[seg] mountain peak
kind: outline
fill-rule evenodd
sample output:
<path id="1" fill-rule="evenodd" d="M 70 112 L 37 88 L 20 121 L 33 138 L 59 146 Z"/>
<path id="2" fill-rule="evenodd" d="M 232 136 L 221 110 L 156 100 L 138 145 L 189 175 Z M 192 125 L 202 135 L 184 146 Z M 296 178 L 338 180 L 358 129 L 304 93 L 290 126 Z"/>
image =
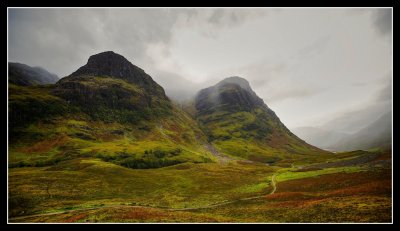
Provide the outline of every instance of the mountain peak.
<path id="1" fill-rule="evenodd" d="M 138 67 L 134 65 L 123 56 L 112 51 L 106 51 L 90 56 L 88 62 L 70 75 L 62 80 L 61 82 L 70 80 L 76 78 L 84 78 L 88 76 L 108 77 L 120 79 L 127 81 L 127 82 L 135 84 L 145 89 L 150 92 L 159 93 L 165 96 L 165 93 L 161 86 L 158 85 L 145 71 Z"/>
<path id="2" fill-rule="evenodd" d="M 196 105 L 197 110 L 201 113 L 207 113 L 214 110 L 218 110 L 222 109 L 224 110 L 235 111 L 246 110 L 248 111 L 253 109 L 257 106 L 261 106 L 265 105 L 262 99 L 257 96 L 255 92 L 251 88 L 249 83 L 246 79 L 236 76 L 226 78 L 215 85 L 211 87 L 201 90 L 198 94 L 196 98 Z"/>
<path id="3" fill-rule="evenodd" d="M 90 56 L 86 65 L 83 66 L 73 73 L 72 72 L 71 76 L 84 75 L 107 76 L 117 77 L 120 78 L 127 79 L 131 78 L 139 73 L 144 74 L 144 71 L 131 63 L 123 56 L 112 51 L 106 51 Z"/>
<path id="4" fill-rule="evenodd" d="M 140 88 L 150 95 L 157 96 L 163 99 L 167 99 L 163 88 L 154 81 L 150 75 L 140 68 L 134 65 L 123 56 L 112 51 L 107 51 L 90 56 L 86 64 L 68 76 L 57 82 L 58 87 L 62 92 L 66 89 L 70 89 L 72 84 L 75 88 L 80 84 L 82 88 L 86 87 L 78 82 L 92 81 L 96 78 L 100 78 L 104 77 L 109 78 L 123 80 Z"/>
<path id="5" fill-rule="evenodd" d="M 255 93 L 252 89 L 248 81 L 244 78 L 237 76 L 234 76 L 223 79 L 222 81 L 221 81 L 215 86 L 220 87 L 221 87 L 225 85 L 231 85 L 231 84 L 239 86 L 243 89 L 249 92 L 252 96 L 257 97 Z"/>
<path id="6" fill-rule="evenodd" d="M 128 66 L 134 64 L 132 64 L 123 56 L 112 51 L 106 51 L 104 52 L 103 52 L 90 56 L 88 60 L 88 64 L 96 65 L 99 64 L 107 65 L 118 64 L 124 64 Z"/>
<path id="7" fill-rule="evenodd" d="M 217 85 L 227 84 L 228 83 L 232 83 L 237 84 L 243 87 L 245 87 L 250 86 L 249 82 L 244 78 L 237 76 L 231 76 L 233 77 L 228 77 L 220 81 Z"/>

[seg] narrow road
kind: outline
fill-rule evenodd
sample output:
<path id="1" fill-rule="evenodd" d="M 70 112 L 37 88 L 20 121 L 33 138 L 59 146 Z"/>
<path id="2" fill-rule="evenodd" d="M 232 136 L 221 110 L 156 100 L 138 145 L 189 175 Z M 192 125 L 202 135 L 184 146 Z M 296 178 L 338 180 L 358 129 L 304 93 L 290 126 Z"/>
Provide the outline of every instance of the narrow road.
<path id="1" fill-rule="evenodd" d="M 13 222 L 24 219 L 31 218 L 61 214 L 74 212 L 79 211 L 86 211 L 103 208 L 115 208 L 119 207 L 142 208 L 146 208 L 163 209 L 169 211 L 184 211 L 204 209 L 213 208 L 224 205 L 230 204 L 241 201 L 246 201 L 265 197 L 266 195 L 261 195 L 262 196 L 257 196 L 238 199 L 235 200 L 222 202 L 206 206 L 201 207 L 179 208 L 170 208 L 164 207 L 148 206 L 114 205 L 103 206 L 99 207 L 87 208 L 82 208 L 74 209 L 63 211 L 47 213 L 22 216 L 21 216 L 9 218 L 9 222 Z M 267 195 L 271 195 L 274 194 L 277 188 L 276 185 L 276 173 L 272 175 L 271 180 L 272 191 L 269 193 Z"/>

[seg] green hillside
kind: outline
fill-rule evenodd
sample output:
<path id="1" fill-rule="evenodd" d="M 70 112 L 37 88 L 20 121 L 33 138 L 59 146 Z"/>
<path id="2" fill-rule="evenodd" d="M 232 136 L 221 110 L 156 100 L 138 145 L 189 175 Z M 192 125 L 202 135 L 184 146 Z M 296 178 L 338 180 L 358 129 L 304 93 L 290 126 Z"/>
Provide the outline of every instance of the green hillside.
<path id="1" fill-rule="evenodd" d="M 144 82 L 152 90 L 148 91 L 139 80 L 121 78 L 113 76 L 95 76 L 85 73 L 85 75 L 72 75 L 64 78 L 54 85 L 40 86 L 25 86 L 9 85 L 9 114 L 10 128 L 9 163 L 11 167 L 32 166 L 47 166 L 67 160 L 84 157 L 100 158 L 105 161 L 131 168 L 155 168 L 187 162 L 211 162 L 216 159 L 204 148 L 206 140 L 202 132 L 191 117 L 173 105 L 165 95 L 163 89 L 153 81 Z M 111 59 L 116 55 L 111 54 Z"/>
<path id="2" fill-rule="evenodd" d="M 8 149 L 8 221 L 12 223 L 25 222 L 257 222 L 386 221 L 390 219 L 391 201 L 390 180 L 391 150 L 368 152 L 329 153 L 309 145 L 291 133 L 281 122 L 275 114 L 252 90 L 247 81 L 241 78 L 229 78 L 212 87 L 200 91 L 193 103 L 179 107 L 169 100 L 162 87 L 141 69 L 114 52 L 104 52 L 90 57 L 87 64 L 53 84 L 34 86 L 24 86 L 8 83 L 9 138 Z"/>
<path id="3" fill-rule="evenodd" d="M 238 77 L 232 77 L 224 80 L 214 86 L 201 90 L 198 94 L 195 101 L 196 117 L 208 137 L 209 141 L 215 145 L 219 151 L 227 154 L 242 157 L 251 160 L 271 164 L 282 164 L 298 160 L 308 161 L 329 154 L 328 152 L 321 150 L 306 143 L 297 137 L 286 128 L 276 115 L 256 94 L 245 79 Z"/>

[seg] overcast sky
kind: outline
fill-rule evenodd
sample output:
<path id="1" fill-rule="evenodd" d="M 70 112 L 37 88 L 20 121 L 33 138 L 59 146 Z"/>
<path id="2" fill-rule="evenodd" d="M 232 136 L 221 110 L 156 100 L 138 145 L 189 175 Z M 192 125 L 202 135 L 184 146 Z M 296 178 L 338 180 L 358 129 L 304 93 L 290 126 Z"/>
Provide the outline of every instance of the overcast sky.
<path id="1" fill-rule="evenodd" d="M 192 95 L 202 88 L 212 85 L 229 76 L 240 76 L 246 78 L 254 90 L 288 127 L 313 126 L 326 123 L 335 118 L 368 108 L 378 106 L 390 110 L 390 106 L 387 102 L 391 97 L 392 61 L 392 9 L 358 9 L 328 8 L 310 9 L 305 8 L 277 9 L 266 8 L 260 9 L 250 8 L 240 9 L 236 8 L 144 9 L 135 9 L 9 9 L 9 61 L 24 63 L 33 66 L 40 66 L 62 77 L 67 76 L 87 62 L 89 56 L 104 51 L 111 50 L 124 56 L 130 61 L 143 69 L 164 88 L 169 96 L 183 99 Z"/>

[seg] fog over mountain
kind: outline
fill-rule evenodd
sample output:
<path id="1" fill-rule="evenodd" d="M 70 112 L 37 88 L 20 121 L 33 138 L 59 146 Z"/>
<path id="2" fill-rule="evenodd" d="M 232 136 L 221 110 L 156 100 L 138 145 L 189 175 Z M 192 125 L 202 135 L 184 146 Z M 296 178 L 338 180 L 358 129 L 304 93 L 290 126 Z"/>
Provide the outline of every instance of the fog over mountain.
<path id="1" fill-rule="evenodd" d="M 32 67 L 24 64 L 18 63 L 8 63 L 8 70 L 9 76 L 8 74 L 9 83 L 26 86 L 35 85 L 51 84 L 57 82 L 60 78 L 56 75 L 48 72 L 48 71 L 41 67 Z"/>
<path id="2" fill-rule="evenodd" d="M 376 146 L 388 146 L 391 135 L 392 119 L 391 115 L 392 111 L 392 86 L 389 81 L 380 91 L 375 94 L 369 105 L 361 109 L 340 114 L 329 121 L 319 126 L 297 127 L 291 130 L 297 135 L 312 144 L 321 148 L 337 151 L 368 148 Z"/>
<path id="3" fill-rule="evenodd" d="M 355 127 L 347 126 L 353 133 L 362 128 L 352 119 L 363 123 L 378 117 L 378 113 L 352 113 L 372 107 L 390 110 L 390 106 L 381 102 L 375 102 L 375 96 L 391 81 L 392 33 L 391 26 L 392 10 L 383 8 L 377 9 L 312 9 L 294 9 L 248 8 L 244 9 L 222 8 L 203 8 L 111 9 L 22 9 L 10 8 L 9 13 L 9 60 L 33 66 L 41 66 L 61 77 L 67 76 L 86 62 L 90 55 L 109 50 L 122 55 L 144 69 L 163 87 L 170 98 L 179 101 L 190 99 L 201 89 L 215 84 L 229 76 L 241 76 L 248 80 L 257 94 L 279 115 L 282 122 L 290 128 L 321 126 L 336 118 L 345 126 L 344 121 L 351 122 Z M 328 128 L 337 128 L 337 121 L 332 124 Z"/>

